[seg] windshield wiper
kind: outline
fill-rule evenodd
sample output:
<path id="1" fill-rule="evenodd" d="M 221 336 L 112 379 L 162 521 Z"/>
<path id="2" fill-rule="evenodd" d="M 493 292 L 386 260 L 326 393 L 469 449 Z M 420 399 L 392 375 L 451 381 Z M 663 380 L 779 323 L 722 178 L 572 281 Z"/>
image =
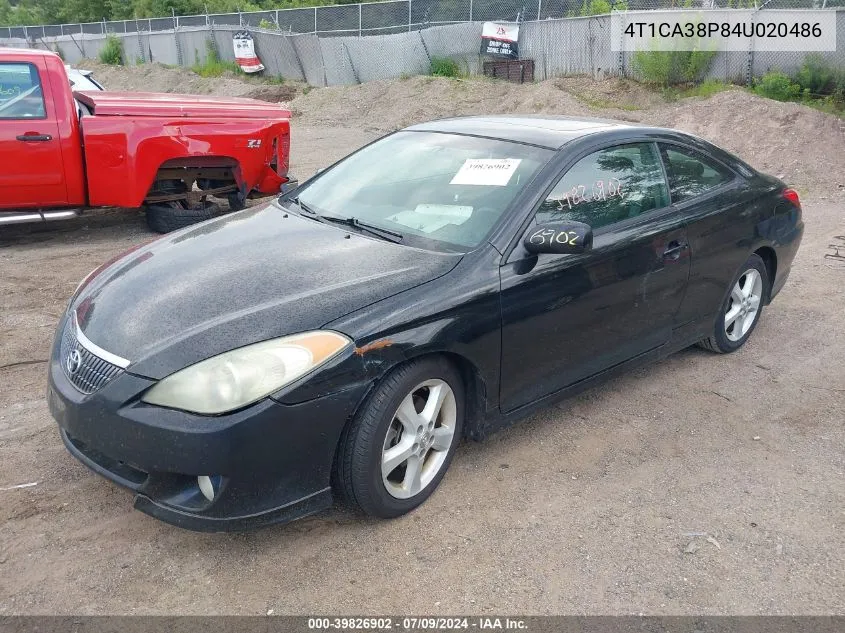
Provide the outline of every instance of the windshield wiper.
<path id="1" fill-rule="evenodd" d="M 345 218 L 323 215 L 317 212 L 306 204 L 301 201 L 299 197 L 294 197 L 291 200 L 312 218 L 325 223 L 334 223 L 358 229 L 384 239 L 397 243 L 401 242 L 404 237 L 401 233 L 369 224 L 353 217 Z"/>
<path id="2" fill-rule="evenodd" d="M 298 196 L 290 199 L 301 209 L 310 215 L 318 218 L 322 217 L 312 208 L 306 204 L 302 202 Z"/>
<path id="3" fill-rule="evenodd" d="M 355 217 L 343 218 L 322 215 L 324 216 L 319 216 L 322 220 L 359 229 L 381 238 L 386 239 L 395 243 L 399 243 L 403 240 L 404 236 L 400 233 L 363 222 Z"/>

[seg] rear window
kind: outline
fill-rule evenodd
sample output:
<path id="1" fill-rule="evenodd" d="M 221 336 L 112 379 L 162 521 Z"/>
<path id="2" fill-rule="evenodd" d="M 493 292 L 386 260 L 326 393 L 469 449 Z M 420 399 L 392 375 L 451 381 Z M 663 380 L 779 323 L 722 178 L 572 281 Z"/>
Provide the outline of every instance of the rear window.
<path id="1" fill-rule="evenodd" d="M 43 95 L 38 72 L 34 65 L 26 63 L 0 63 L 0 119 L 44 118 L 46 116 Z"/>
<path id="2" fill-rule="evenodd" d="M 675 203 L 689 199 L 715 188 L 732 180 L 734 176 L 730 170 L 716 162 L 708 159 L 698 153 L 688 149 L 676 146 L 662 145 L 661 149 L 667 173 L 672 201 Z"/>

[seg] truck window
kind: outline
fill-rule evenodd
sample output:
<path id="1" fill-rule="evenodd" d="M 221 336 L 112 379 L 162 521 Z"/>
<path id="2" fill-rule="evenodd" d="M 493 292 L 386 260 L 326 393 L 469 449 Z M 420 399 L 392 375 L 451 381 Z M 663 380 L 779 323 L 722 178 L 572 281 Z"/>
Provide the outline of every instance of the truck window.
<path id="1" fill-rule="evenodd" d="M 46 114 L 42 90 L 38 72 L 34 65 L 27 63 L 0 63 L 0 119 L 12 119 L 45 118 Z"/>

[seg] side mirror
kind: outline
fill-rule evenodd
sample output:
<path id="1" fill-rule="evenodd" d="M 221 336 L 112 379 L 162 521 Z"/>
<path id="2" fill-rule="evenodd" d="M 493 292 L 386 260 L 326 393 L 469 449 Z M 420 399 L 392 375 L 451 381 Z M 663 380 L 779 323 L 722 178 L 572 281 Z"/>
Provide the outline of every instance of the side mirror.
<path id="1" fill-rule="evenodd" d="M 583 223 L 571 221 L 539 224 L 529 228 L 523 240 L 523 245 L 528 252 L 534 254 L 572 254 L 581 253 L 591 248 L 593 240 L 592 230 L 590 226 Z"/>

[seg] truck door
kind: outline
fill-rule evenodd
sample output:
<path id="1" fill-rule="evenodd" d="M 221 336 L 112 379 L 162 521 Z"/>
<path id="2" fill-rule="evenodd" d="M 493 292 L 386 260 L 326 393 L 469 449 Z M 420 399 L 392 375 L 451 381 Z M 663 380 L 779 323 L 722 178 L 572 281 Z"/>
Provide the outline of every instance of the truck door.
<path id="1" fill-rule="evenodd" d="M 0 166 L 0 208 L 50 207 L 66 205 L 68 201 L 56 114 L 43 60 L 0 62 Z"/>

